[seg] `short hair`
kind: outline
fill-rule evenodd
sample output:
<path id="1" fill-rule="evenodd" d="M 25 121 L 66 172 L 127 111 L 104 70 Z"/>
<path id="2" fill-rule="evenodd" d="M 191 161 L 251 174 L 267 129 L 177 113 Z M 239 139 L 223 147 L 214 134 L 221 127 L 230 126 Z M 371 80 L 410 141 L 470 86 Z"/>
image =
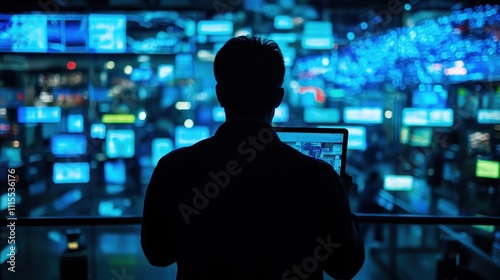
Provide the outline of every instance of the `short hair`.
<path id="1" fill-rule="evenodd" d="M 274 100 L 272 95 L 280 89 L 284 81 L 285 69 L 284 61 L 282 53 L 277 43 L 272 40 L 263 37 L 252 35 L 234 37 L 226 42 L 222 48 L 218 51 L 214 61 L 214 74 L 218 85 L 225 89 L 226 110 L 228 109 L 240 112 L 249 111 L 256 113 L 267 112 L 271 110 L 274 104 L 269 103 Z"/>

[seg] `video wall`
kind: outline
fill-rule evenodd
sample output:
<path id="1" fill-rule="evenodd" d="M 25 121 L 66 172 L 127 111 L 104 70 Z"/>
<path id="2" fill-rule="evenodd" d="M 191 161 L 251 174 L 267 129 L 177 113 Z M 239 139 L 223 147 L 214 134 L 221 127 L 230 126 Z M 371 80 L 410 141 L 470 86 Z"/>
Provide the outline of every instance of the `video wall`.
<path id="1" fill-rule="evenodd" d="M 152 170 L 162 156 L 174 149 L 191 145 L 212 135 L 226 117 L 216 98 L 212 64 L 215 54 L 227 40 L 235 36 L 257 33 L 275 40 L 281 47 L 286 62 L 285 98 L 273 121 L 276 126 L 344 127 L 349 130 L 349 162 L 363 172 L 367 162 L 393 162 L 395 171 L 388 175 L 409 177 L 387 177 L 388 190 L 406 189 L 413 184 L 413 177 L 426 177 L 413 169 L 399 168 L 400 162 L 394 162 L 395 154 L 409 154 L 414 150 L 425 152 L 436 145 L 445 150 L 455 143 L 474 160 L 471 166 L 458 165 L 444 153 L 442 178 L 448 182 L 458 182 L 464 172 L 472 172 L 475 179 L 490 179 L 486 183 L 498 188 L 500 153 L 500 7 L 494 4 L 456 10 L 415 23 L 376 28 L 381 16 L 352 24 L 352 31 L 341 35 L 331 19 L 313 15 L 265 14 L 258 24 L 251 16 L 261 12 L 253 8 L 246 17 L 239 13 L 208 16 L 203 12 L 154 11 L 58 14 L 0 14 L 0 54 L 2 61 L 0 76 L 0 133 L 3 165 L 22 170 L 27 189 L 18 195 L 29 205 L 26 215 L 110 215 L 139 214 L 141 210 L 133 198 L 140 201 Z M 413 11 L 411 6 L 405 5 L 400 17 L 410 17 Z M 466 131 L 466 135 L 459 133 L 456 138 L 436 136 L 453 134 L 458 131 Z M 411 165 L 427 166 L 412 157 Z"/>

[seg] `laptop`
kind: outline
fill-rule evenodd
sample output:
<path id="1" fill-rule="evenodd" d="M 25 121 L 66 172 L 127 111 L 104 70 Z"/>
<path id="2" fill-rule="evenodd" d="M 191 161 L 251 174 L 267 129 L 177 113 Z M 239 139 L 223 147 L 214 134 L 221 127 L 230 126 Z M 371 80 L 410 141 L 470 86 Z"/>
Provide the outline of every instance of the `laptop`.
<path id="1" fill-rule="evenodd" d="M 345 174 L 348 134 L 348 130 L 344 128 L 316 128 L 294 127 L 276 127 L 275 129 L 280 140 L 306 155 L 322 160 L 332 165 L 335 171 L 343 178 Z"/>

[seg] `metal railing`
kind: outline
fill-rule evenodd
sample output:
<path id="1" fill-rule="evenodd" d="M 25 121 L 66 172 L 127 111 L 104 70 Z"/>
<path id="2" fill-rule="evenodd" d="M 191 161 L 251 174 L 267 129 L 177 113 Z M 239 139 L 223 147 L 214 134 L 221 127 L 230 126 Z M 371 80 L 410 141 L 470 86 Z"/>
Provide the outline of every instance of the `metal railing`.
<path id="1" fill-rule="evenodd" d="M 500 217 L 494 216 L 440 216 L 418 215 L 399 214 L 395 215 L 381 214 L 357 214 L 359 223 L 403 224 L 426 225 L 491 225 L 500 226 Z M 6 226 L 15 221 L 15 226 L 25 226 L 29 227 L 36 226 L 102 226 L 125 225 L 141 225 L 141 216 L 126 216 L 122 217 L 35 217 L 1 218 L 1 226 Z"/>

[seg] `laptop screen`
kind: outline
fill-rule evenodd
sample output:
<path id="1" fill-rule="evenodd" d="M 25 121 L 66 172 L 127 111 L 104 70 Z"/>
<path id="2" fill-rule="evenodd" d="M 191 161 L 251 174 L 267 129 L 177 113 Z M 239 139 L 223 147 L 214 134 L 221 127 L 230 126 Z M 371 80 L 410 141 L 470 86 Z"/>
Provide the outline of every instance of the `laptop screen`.
<path id="1" fill-rule="evenodd" d="M 342 177 L 345 173 L 347 143 L 348 133 L 346 129 L 338 128 L 299 128 L 287 127 L 285 128 L 276 128 L 277 133 L 280 140 L 306 155 L 322 160 L 332 165 L 336 172 Z"/>

